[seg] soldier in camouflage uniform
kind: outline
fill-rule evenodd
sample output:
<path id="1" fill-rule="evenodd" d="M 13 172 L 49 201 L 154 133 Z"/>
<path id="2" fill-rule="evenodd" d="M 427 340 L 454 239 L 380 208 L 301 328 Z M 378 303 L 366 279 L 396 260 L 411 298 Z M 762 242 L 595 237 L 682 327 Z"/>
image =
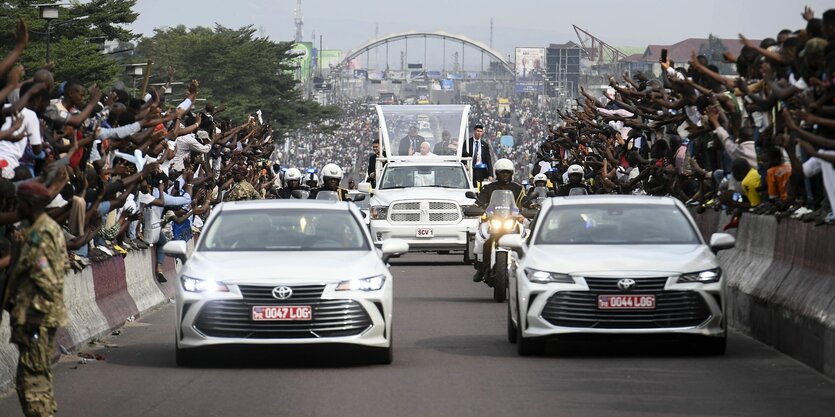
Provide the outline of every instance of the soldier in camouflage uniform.
<path id="1" fill-rule="evenodd" d="M 52 416 L 56 413 L 57 405 L 53 395 L 51 363 L 52 354 L 55 350 L 55 336 L 57 328 L 68 323 L 63 298 L 63 288 L 66 269 L 67 250 L 62 230 L 44 211 L 50 200 L 49 191 L 42 185 L 34 180 L 21 185 L 18 190 L 18 217 L 31 225 L 23 230 L 25 240 L 19 257 L 13 266 L 11 275 L 2 299 L 4 307 L 11 313 L 11 342 L 16 344 L 20 353 L 16 381 L 21 408 L 26 416 Z"/>
<path id="2" fill-rule="evenodd" d="M 262 195 L 258 192 L 255 189 L 246 179 L 247 169 L 243 166 L 235 166 L 233 173 L 234 183 L 231 188 L 224 197 L 223 201 L 233 201 L 248 200 L 263 199 Z"/>

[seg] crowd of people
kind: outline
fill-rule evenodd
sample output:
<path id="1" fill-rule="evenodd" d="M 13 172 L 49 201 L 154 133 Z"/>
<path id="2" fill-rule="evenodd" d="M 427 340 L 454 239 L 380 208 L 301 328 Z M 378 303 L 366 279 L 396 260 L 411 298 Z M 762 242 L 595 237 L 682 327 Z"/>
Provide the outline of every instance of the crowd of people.
<path id="1" fill-rule="evenodd" d="M 575 112 L 558 112 L 563 124 L 557 128 L 548 127 L 547 138 L 539 145 L 531 175 L 544 173 L 551 185 L 558 188 L 569 186 L 568 174 L 572 172 L 591 193 L 624 193 L 674 196 L 699 210 L 725 208 L 735 214 L 728 227 L 734 227 L 743 212 L 774 214 L 781 218 L 790 216 L 821 225 L 835 223 L 832 207 L 835 196 L 835 86 L 835 9 L 828 10 L 818 19 L 808 7 L 802 14 L 807 24 L 797 30 L 782 30 L 756 44 L 740 35 L 743 48 L 737 57 L 726 52 L 724 59 L 736 64 L 737 75 L 729 76 L 720 74 L 716 65 L 694 51 L 690 63 L 663 61 L 661 78 L 645 74 L 624 75 L 621 79 L 610 78 L 610 87 L 601 99 L 583 90 L 583 106 Z M 532 115 L 524 120 L 548 126 L 537 116 Z"/>

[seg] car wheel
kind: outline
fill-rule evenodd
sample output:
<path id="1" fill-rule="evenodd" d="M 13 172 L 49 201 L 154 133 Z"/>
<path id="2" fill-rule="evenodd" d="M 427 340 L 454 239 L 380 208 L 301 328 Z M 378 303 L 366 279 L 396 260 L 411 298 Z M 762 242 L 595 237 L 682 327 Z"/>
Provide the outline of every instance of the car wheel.
<path id="1" fill-rule="evenodd" d="M 368 351 L 367 360 L 369 364 L 382 365 L 390 365 L 393 361 L 393 332 L 390 332 L 389 339 L 389 346 L 386 348 L 373 348 L 373 350 L 369 352 Z"/>
<path id="2" fill-rule="evenodd" d="M 493 278 L 493 298 L 495 302 L 504 302 L 507 297 L 508 271 L 507 268 L 507 252 L 496 252 L 496 261 L 492 272 Z"/>
<path id="3" fill-rule="evenodd" d="M 194 367 L 200 365 L 200 359 L 199 352 L 196 348 L 188 349 L 184 349 L 179 347 L 175 339 L 175 361 L 177 366 L 182 367 Z M 176 332 L 175 337 L 176 339 Z"/>
<path id="4" fill-rule="evenodd" d="M 727 335 L 716 337 L 706 336 L 701 339 L 697 345 L 698 352 L 704 355 L 713 356 L 723 355 L 726 353 L 727 343 Z"/>
<path id="5" fill-rule="evenodd" d="M 547 340 L 540 338 L 526 338 L 522 333 L 521 319 L 522 315 L 520 311 L 519 318 L 519 324 L 516 328 L 516 333 L 517 351 L 520 356 L 527 356 L 540 355 L 545 353 Z"/>
<path id="6" fill-rule="evenodd" d="M 507 316 L 507 334 L 508 342 L 512 344 L 517 344 L 517 331 L 515 326 L 512 321 L 512 316 L 510 308 L 510 304 L 508 301 Z"/>

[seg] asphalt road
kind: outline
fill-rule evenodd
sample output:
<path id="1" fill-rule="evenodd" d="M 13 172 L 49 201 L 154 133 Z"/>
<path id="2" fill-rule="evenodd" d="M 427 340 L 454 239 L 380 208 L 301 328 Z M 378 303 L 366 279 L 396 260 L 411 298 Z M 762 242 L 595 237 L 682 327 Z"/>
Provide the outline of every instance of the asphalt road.
<path id="1" fill-rule="evenodd" d="M 506 341 L 505 305 L 492 302 L 488 287 L 470 282 L 471 268 L 458 263 L 458 256 L 411 255 L 392 262 L 395 279 L 395 359 L 393 365 L 368 366 L 352 358 L 350 351 L 275 350 L 219 353 L 212 358 L 215 366 L 195 369 L 177 368 L 173 359 L 173 304 L 146 315 L 95 345 L 85 347 L 81 352 L 102 355 L 104 359 L 80 364 L 78 356 L 65 356 L 54 370 L 59 413 L 61 417 L 182 416 L 479 416 L 835 416 L 835 383 L 801 364 L 739 333 L 731 332 L 726 356 L 702 357 L 678 345 L 626 342 L 569 345 L 567 349 L 552 348 L 547 356 L 528 358 L 517 357 L 515 347 Z M 0 417 L 22 416 L 14 393 L 0 399 Z"/>

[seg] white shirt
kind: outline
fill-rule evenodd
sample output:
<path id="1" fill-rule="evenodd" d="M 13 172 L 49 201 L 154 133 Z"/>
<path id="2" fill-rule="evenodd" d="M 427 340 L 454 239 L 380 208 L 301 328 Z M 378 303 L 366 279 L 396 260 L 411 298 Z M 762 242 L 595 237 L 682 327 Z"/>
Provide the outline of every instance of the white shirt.
<path id="1" fill-rule="evenodd" d="M 803 174 L 808 178 L 816 175 L 820 173 L 822 176 L 825 190 L 830 204 L 835 201 L 835 166 L 830 162 L 816 157 L 812 157 L 803 163 Z M 831 150 L 818 150 L 819 154 L 835 155 L 835 151 Z"/>
<path id="2" fill-rule="evenodd" d="M 203 144 L 198 140 L 194 134 L 188 134 L 186 135 L 180 136 L 176 139 L 175 148 L 175 155 L 171 162 L 171 168 L 177 171 L 182 171 L 184 168 L 183 160 L 193 151 L 201 153 L 208 153 L 211 149 L 211 144 Z"/>
<path id="3" fill-rule="evenodd" d="M 7 168 L 12 170 L 19 166 L 19 160 L 23 157 L 27 144 L 34 146 L 43 144 L 40 129 L 40 124 L 36 113 L 28 108 L 24 108 L 19 112 L 23 120 L 22 126 L 15 132 L 16 135 L 25 132 L 25 136 L 20 140 L 16 142 L 7 141 L 7 140 L 0 141 L 0 159 L 6 160 L 8 164 Z M 5 120 L 0 130 L 8 130 L 12 124 L 12 119 L 10 115 Z M 5 107 L 9 107 L 8 103 Z"/>

